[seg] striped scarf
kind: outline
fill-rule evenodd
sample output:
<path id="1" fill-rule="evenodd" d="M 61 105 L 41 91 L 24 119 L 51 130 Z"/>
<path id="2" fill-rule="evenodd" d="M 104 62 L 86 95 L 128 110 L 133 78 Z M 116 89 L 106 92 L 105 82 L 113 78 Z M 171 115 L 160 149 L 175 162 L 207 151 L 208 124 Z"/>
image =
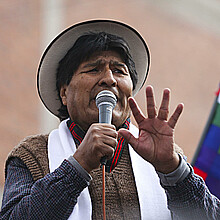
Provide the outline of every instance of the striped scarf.
<path id="1" fill-rule="evenodd" d="M 122 154 L 123 148 L 125 144 L 125 141 L 123 137 L 121 137 L 118 141 L 113 157 L 109 160 L 107 161 L 106 168 L 106 172 L 108 172 L 110 173 L 117 165 L 118 164 Z M 86 133 L 76 124 L 70 119 L 67 121 L 67 125 L 77 146 L 79 146 L 81 143 Z M 129 129 L 130 121 L 129 117 L 125 122 L 120 128 L 122 128 Z"/>

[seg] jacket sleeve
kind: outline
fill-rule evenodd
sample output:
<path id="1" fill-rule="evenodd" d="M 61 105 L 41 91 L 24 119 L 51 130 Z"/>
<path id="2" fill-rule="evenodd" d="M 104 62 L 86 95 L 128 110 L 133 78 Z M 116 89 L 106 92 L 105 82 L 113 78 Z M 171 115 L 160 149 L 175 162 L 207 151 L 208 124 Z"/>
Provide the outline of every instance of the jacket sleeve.
<path id="1" fill-rule="evenodd" d="M 189 164 L 191 170 L 189 175 L 182 181 L 178 183 L 174 186 L 163 186 L 166 192 L 168 201 L 168 207 L 171 211 L 173 215 L 173 219 L 177 219 L 186 220 L 190 219 L 193 220 L 208 220 L 206 219 L 215 220 L 220 219 L 220 201 L 218 198 L 211 194 L 207 187 L 202 178 L 194 173 L 192 168 Z"/>
<path id="2" fill-rule="evenodd" d="M 27 168 L 25 164 L 18 158 L 12 158 L 7 167 L 7 175 L 5 183 L 2 207 L 0 214 L 0 219 L 14 219 L 18 220 L 23 219 L 30 219 L 34 220 L 37 219 L 68 219 L 77 201 L 77 199 L 80 194 L 89 184 L 83 176 L 66 160 L 53 172 L 34 182 L 29 170 Z"/>

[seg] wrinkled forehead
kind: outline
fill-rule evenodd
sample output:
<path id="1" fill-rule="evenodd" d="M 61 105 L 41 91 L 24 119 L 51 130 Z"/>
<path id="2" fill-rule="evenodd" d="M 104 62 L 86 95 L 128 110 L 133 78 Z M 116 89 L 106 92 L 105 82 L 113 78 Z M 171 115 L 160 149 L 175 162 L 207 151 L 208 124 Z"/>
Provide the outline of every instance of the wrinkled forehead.
<path id="1" fill-rule="evenodd" d="M 82 57 L 84 57 L 80 63 L 81 64 L 83 62 L 94 61 L 98 60 L 109 61 L 109 60 L 116 61 L 123 63 L 125 63 L 125 56 L 124 52 L 121 51 L 114 48 L 111 48 L 107 50 L 103 50 L 102 48 L 95 48 L 97 49 L 93 52 L 91 53 L 87 53 Z"/>
<path id="2" fill-rule="evenodd" d="M 96 52 L 88 59 L 80 64 L 80 67 L 83 68 L 88 68 L 92 67 L 103 66 L 107 65 L 114 66 L 118 68 L 124 68 L 129 73 L 128 68 L 127 66 L 119 54 L 120 53 L 118 53 L 114 51 L 104 51 L 100 52 Z"/>
<path id="3" fill-rule="evenodd" d="M 118 52 L 113 50 L 110 50 L 106 51 L 96 51 L 84 61 L 89 62 L 109 62 L 114 63 L 112 62 L 124 63 L 124 59 L 123 59 L 121 54 Z"/>

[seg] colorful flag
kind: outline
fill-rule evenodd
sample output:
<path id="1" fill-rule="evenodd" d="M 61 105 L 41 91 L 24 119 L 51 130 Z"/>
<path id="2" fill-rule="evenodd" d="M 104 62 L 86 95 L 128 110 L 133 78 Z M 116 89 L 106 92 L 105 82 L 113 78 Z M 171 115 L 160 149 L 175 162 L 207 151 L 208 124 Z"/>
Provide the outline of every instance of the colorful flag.
<path id="1" fill-rule="evenodd" d="M 196 152 L 192 163 L 195 173 L 199 175 L 203 178 L 211 193 L 220 199 L 220 89 L 219 89 L 213 108 L 210 115 L 205 129 L 199 144 L 197 152 Z"/>

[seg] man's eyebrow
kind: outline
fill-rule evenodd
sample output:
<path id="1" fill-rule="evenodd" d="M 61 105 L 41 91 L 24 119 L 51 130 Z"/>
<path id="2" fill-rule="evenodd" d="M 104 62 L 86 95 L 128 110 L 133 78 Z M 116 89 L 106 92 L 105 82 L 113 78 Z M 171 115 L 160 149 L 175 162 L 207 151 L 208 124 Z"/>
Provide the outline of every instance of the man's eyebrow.
<path id="1" fill-rule="evenodd" d="M 116 61 L 111 62 L 112 65 L 123 67 L 126 67 L 126 64 Z"/>
<path id="2" fill-rule="evenodd" d="M 102 60 L 98 60 L 93 62 L 92 61 L 87 63 L 83 66 L 83 68 L 92 67 L 94 67 L 98 65 L 102 62 Z"/>
<path id="3" fill-rule="evenodd" d="M 95 67 L 101 64 L 102 62 L 103 64 L 103 60 L 101 59 L 99 60 L 92 62 L 94 61 L 89 62 L 84 65 L 83 64 L 83 68 L 91 67 Z M 114 61 L 110 61 L 110 64 L 116 66 L 127 68 L 126 64 L 122 63 L 123 62 Z"/>
<path id="4" fill-rule="evenodd" d="M 112 64 L 113 65 L 117 67 L 124 68 L 126 72 L 129 72 L 127 65 L 125 63 L 116 61 L 113 61 Z"/>

